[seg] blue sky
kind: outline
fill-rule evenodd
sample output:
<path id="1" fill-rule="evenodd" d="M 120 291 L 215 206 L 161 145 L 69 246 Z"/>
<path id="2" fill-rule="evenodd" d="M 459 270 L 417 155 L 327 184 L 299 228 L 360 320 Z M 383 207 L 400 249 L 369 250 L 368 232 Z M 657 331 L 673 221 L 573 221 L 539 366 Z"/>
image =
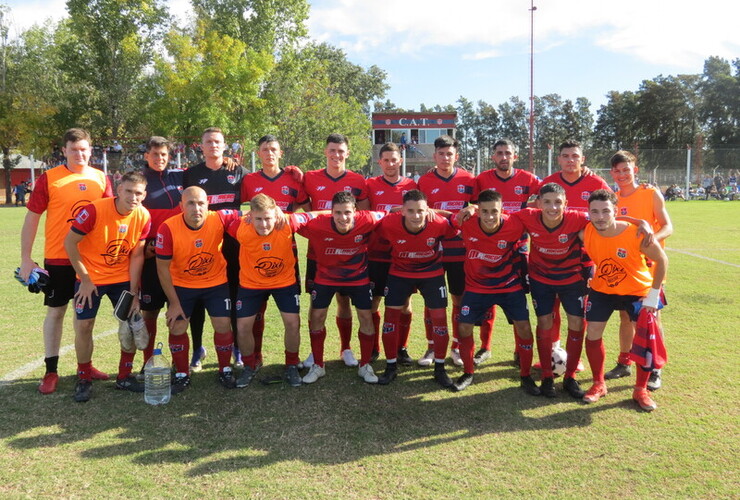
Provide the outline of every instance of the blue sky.
<path id="1" fill-rule="evenodd" d="M 529 64 L 530 4 L 529 0 L 346 0 L 311 0 L 310 37 L 342 47 L 351 61 L 366 67 L 374 64 L 387 71 L 390 88 L 386 97 L 401 107 L 418 109 L 419 104 L 453 104 L 460 96 L 497 105 L 512 96 L 518 96 L 527 103 L 529 94 Z M 641 81 L 661 75 L 701 73 L 706 57 L 716 55 L 730 60 L 740 57 L 739 2 L 723 0 L 705 0 L 689 9 L 680 2 L 664 0 L 535 0 L 535 95 L 558 93 L 564 98 L 588 97 L 594 113 L 606 101 L 605 94 L 611 90 L 637 90 Z M 0 0 L 10 5 L 13 21 L 21 28 L 50 17 L 57 19 L 65 15 L 65 0 Z M 169 0 L 172 12 L 183 13 L 190 9 L 188 0 Z"/>

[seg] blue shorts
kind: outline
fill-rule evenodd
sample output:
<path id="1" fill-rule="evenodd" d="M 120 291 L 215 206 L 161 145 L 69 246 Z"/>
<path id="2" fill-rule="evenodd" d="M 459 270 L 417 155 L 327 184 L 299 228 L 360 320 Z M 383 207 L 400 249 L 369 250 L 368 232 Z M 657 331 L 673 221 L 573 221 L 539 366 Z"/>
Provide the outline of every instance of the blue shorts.
<path id="1" fill-rule="evenodd" d="M 144 261 L 141 279 L 140 306 L 143 311 L 157 311 L 163 308 L 167 300 L 159 280 L 156 265 L 156 257 L 152 257 Z"/>
<path id="2" fill-rule="evenodd" d="M 425 306 L 430 309 L 442 309 L 447 307 L 448 300 L 444 277 L 442 275 L 429 278 L 421 278 L 415 279 L 389 275 L 385 289 L 385 306 L 398 307 L 405 305 L 409 297 L 418 290 L 424 299 Z"/>
<path id="3" fill-rule="evenodd" d="M 580 317 L 584 316 L 585 303 L 588 292 L 587 286 L 585 281 L 579 281 L 575 283 L 564 285 L 553 285 L 542 283 L 530 277 L 530 291 L 532 298 L 534 308 L 537 316 L 545 316 L 553 312 L 556 296 L 560 299 L 561 303 L 567 314 L 574 316 Z"/>
<path id="4" fill-rule="evenodd" d="M 300 288 L 298 284 L 296 284 L 281 288 L 267 289 L 252 289 L 240 287 L 235 305 L 236 315 L 237 318 L 245 318 L 257 315 L 259 312 L 263 303 L 272 295 L 279 311 L 285 313 L 300 313 Z"/>
<path id="5" fill-rule="evenodd" d="M 93 294 L 92 299 L 93 304 L 92 307 L 83 306 L 79 305 L 75 305 L 75 310 L 77 319 L 82 320 L 95 318 L 99 308 L 102 297 L 107 295 L 114 308 L 117 303 L 122 293 L 130 289 L 130 282 L 123 282 L 114 284 L 104 285 L 97 286 L 97 295 Z M 79 289 L 80 283 L 78 280 L 75 284 L 75 293 Z"/>
<path id="6" fill-rule="evenodd" d="M 196 303 L 201 301 L 211 318 L 218 317 L 230 317 L 231 303 L 228 284 L 224 283 L 213 287 L 203 288 L 188 288 L 175 286 L 175 290 L 183 311 L 187 318 L 191 316 Z"/>
<path id="7" fill-rule="evenodd" d="M 514 292 L 495 293 L 485 294 L 467 291 L 463 294 L 459 319 L 459 322 L 474 324 L 482 320 L 490 308 L 495 305 L 499 305 L 503 310 L 507 318 L 511 321 L 524 321 L 529 319 L 529 313 L 527 303 L 526 294 L 522 289 Z"/>
<path id="8" fill-rule="evenodd" d="M 384 296 L 384 292 L 387 283 L 390 266 L 390 262 L 374 261 L 369 261 L 368 266 L 368 272 L 370 281 L 371 289 L 373 293 L 373 297 L 380 297 Z"/>
<path id="9" fill-rule="evenodd" d="M 312 307 L 315 309 L 323 309 L 328 308 L 334 295 L 338 293 L 344 296 L 349 296 L 353 306 L 360 310 L 367 310 L 371 309 L 372 299 L 372 292 L 369 284 L 354 286 L 337 286 L 325 285 L 314 283 L 311 293 Z"/>
<path id="10" fill-rule="evenodd" d="M 589 293 L 586 305 L 586 320 L 592 322 L 607 322 L 612 314 L 615 310 L 625 310 L 630 316 L 631 321 L 635 322 L 637 319 L 637 314 L 633 302 L 640 301 L 643 297 L 632 295 L 625 295 L 607 294 L 591 290 Z"/>

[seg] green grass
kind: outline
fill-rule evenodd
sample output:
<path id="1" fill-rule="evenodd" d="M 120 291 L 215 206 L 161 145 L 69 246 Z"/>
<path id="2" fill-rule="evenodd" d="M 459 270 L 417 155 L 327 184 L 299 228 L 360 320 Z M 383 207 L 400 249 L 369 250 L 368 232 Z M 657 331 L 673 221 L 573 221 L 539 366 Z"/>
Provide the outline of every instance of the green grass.
<path id="1" fill-rule="evenodd" d="M 479 369 L 472 387 L 459 395 L 437 389 L 427 368 L 403 369 L 398 380 L 388 387 L 368 386 L 338 361 L 338 335 L 329 328 L 327 376 L 316 384 L 295 389 L 285 385 L 263 386 L 257 383 L 244 390 L 227 391 L 218 387 L 212 348 L 204 371 L 193 376 L 193 387 L 163 407 L 147 406 L 140 395 L 116 392 L 110 382 L 95 382 L 93 398 L 87 405 L 72 402 L 74 351 L 63 354 L 60 363 L 61 382 L 57 393 L 44 397 L 35 392 L 43 367 L 21 374 L 19 368 L 39 360 L 42 352 L 41 324 L 44 312 L 40 297 L 25 292 L 10 276 L 19 260 L 18 240 L 24 209 L 0 209 L 0 276 L 0 340 L 2 344 L 0 400 L 0 492 L 3 497 L 148 497 L 365 498 L 496 497 L 631 498 L 740 498 L 737 381 L 740 268 L 675 252 L 682 250 L 740 266 L 740 203 L 710 202 L 669 203 L 676 230 L 668 242 L 670 263 L 668 287 L 669 307 L 663 312 L 670 360 L 664 372 L 664 387 L 654 396 L 660 408 L 652 414 L 641 413 L 631 402 L 631 380 L 610 381 L 608 397 L 588 407 L 562 394 L 555 400 L 525 396 L 518 388 L 517 371 L 511 366 L 512 336 L 509 326 L 496 322 L 493 360 Z M 260 375 L 280 374 L 283 360 L 281 334 L 271 305 L 265 342 L 266 365 Z M 118 359 L 117 338 L 111 334 L 96 341 L 95 366 L 115 373 Z M 425 346 L 418 313 L 412 329 L 411 355 L 420 355 Z M 612 323 L 606 332 L 608 369 L 617 356 L 616 325 Z M 110 305 L 102 306 L 96 335 L 114 329 Z M 73 336 L 69 318 L 62 345 L 72 344 Z M 36 241 L 37 254 L 40 259 L 41 241 Z M 309 352 L 305 338 L 301 354 Z"/>

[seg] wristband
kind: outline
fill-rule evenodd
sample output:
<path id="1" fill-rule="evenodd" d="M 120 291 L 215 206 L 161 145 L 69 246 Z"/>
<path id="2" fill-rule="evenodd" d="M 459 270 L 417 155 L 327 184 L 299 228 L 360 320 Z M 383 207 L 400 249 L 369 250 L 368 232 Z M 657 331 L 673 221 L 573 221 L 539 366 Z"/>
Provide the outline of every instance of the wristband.
<path id="1" fill-rule="evenodd" d="M 648 293 L 646 297 L 642 301 L 643 307 L 649 307 L 657 309 L 659 304 L 660 293 L 660 289 L 651 288 Z"/>

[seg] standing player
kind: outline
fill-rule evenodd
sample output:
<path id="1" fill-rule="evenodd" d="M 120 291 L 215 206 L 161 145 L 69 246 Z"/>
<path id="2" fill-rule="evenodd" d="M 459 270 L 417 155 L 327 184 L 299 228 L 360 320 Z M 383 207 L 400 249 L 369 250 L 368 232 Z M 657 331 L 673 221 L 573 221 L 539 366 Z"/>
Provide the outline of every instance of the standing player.
<path id="1" fill-rule="evenodd" d="M 618 151 L 611 157 L 611 176 L 618 187 L 617 196 L 618 214 L 624 216 L 628 216 L 647 221 L 654 231 L 654 236 L 663 249 L 665 245 L 665 239 L 672 234 L 673 228 L 671 220 L 668 214 L 663 196 L 660 190 L 648 184 L 638 184 L 636 177 L 638 170 L 635 156 L 627 151 Z M 631 360 L 629 355 L 635 331 L 628 313 L 620 310 L 620 353 L 615 368 L 605 374 L 605 379 L 614 379 L 631 375 Z M 660 388 L 661 382 L 660 370 L 654 370 L 650 376 L 647 387 L 651 390 L 656 390 Z"/>
<path id="2" fill-rule="evenodd" d="M 44 259 L 44 268 L 49 272 L 50 282 L 44 291 L 44 305 L 48 307 L 43 325 L 45 374 L 39 386 L 40 394 L 50 394 L 56 391 L 58 380 L 57 367 L 65 313 L 69 302 L 75 294 L 75 273 L 64 247 L 64 240 L 72 222 L 83 207 L 99 198 L 113 196 L 110 182 L 104 173 L 88 165 L 91 155 L 90 136 L 84 129 L 74 128 L 66 131 L 63 137 L 64 146 L 62 150 L 67 162 L 43 173 L 36 182 L 27 205 L 27 212 L 21 232 L 21 252 L 20 277 L 26 281 L 36 265 L 32 258 L 33 245 L 42 214 L 46 211 Z M 107 380 L 109 376 L 91 366 L 92 379 Z"/>
<path id="3" fill-rule="evenodd" d="M 297 232 L 308 239 L 314 248 L 316 260 L 316 273 L 311 293 L 312 303 L 309 322 L 310 338 L 314 364 L 303 378 L 303 383 L 313 383 L 325 375 L 323 354 L 326 335 L 325 325 L 328 307 L 335 294 L 342 294 L 351 299 L 356 310 L 360 324 L 358 333 L 361 351 L 358 374 L 366 383 L 377 383 L 378 379 L 370 364 L 373 347 L 373 327 L 371 311 L 371 293 L 367 270 L 367 247 L 370 234 L 384 214 L 379 212 L 357 211 L 355 198 L 348 192 L 340 191 L 333 196 L 331 214 L 324 214 L 298 228 Z"/>
<path id="4" fill-rule="evenodd" d="M 399 147 L 394 142 L 387 142 L 381 148 L 378 162 L 383 175 L 367 179 L 367 184 L 371 210 L 389 213 L 392 209 L 403 206 L 403 196 L 409 191 L 417 188 L 416 183 L 411 179 L 401 175 L 401 156 Z M 369 275 L 373 292 L 372 312 L 375 335 L 375 346 L 374 351 L 379 351 L 380 314 L 379 305 L 384 293 L 390 265 L 390 244 L 374 232 L 370 239 L 369 250 Z M 399 328 L 398 351 L 398 362 L 405 365 L 409 365 L 413 363 L 407 351 L 412 314 L 410 303 L 406 303 L 401 311 Z"/>
<path id="5" fill-rule="evenodd" d="M 166 318 L 169 329 L 169 342 L 176 373 L 172 389 L 175 394 L 184 390 L 190 383 L 188 360 L 188 346 L 187 325 L 196 303 L 202 302 L 209 314 L 214 331 L 214 342 L 219 368 L 218 382 L 226 388 L 235 388 L 235 380 L 230 363 L 234 338 L 230 320 L 231 301 L 227 280 L 226 261 L 222 252 L 225 227 L 239 216 L 237 211 L 225 210 L 219 212 L 209 211 L 208 198 L 204 190 L 196 185 L 183 190 L 181 204 L 182 214 L 175 215 L 162 223 L 158 232 L 156 245 L 157 269 L 162 287 L 168 299 Z"/>
<path id="6" fill-rule="evenodd" d="M 357 201 L 357 210 L 369 210 L 369 204 L 365 180 L 360 174 L 346 170 L 346 161 L 350 154 L 348 138 L 341 134 L 330 134 L 327 138 L 324 152 L 327 162 L 324 169 L 307 172 L 304 178 L 304 188 L 308 198 L 302 206 L 306 211 L 331 210 L 333 196 L 339 192 L 349 192 Z M 352 325 L 352 314 L 349 298 L 340 293 L 337 297 L 337 310 L 336 323 L 340 335 L 341 349 L 341 356 L 345 364 L 351 367 L 359 365 L 351 349 Z M 306 292 L 311 293 L 317 266 L 315 252 L 310 241 L 309 243 L 306 267 Z M 304 366 L 309 367 L 313 362 L 310 357 L 304 362 Z"/>
<path id="7" fill-rule="evenodd" d="M 473 200 L 474 176 L 465 170 L 454 166 L 459 158 L 459 141 L 447 135 L 436 138 L 434 144 L 435 150 L 434 155 L 435 167 L 419 179 L 418 188 L 427 195 L 429 208 L 448 211 L 455 215 Z M 457 332 L 461 300 L 464 289 L 465 278 L 464 271 L 465 250 L 462 239 L 458 236 L 443 241 L 443 266 L 447 277 L 448 289 L 453 303 L 452 316 L 453 334 L 451 352 L 453 363 L 458 366 L 463 366 L 457 344 Z M 423 366 L 429 366 L 436 357 L 429 319 L 425 317 L 429 347 L 426 353 L 418 362 Z"/>
<path id="8" fill-rule="evenodd" d="M 482 172 L 476 177 L 474 186 L 473 199 L 477 200 L 480 193 L 488 189 L 502 193 L 503 214 L 513 214 L 526 207 L 529 200 L 538 190 L 540 185 L 540 179 L 533 173 L 513 167 L 518 158 L 518 148 L 513 142 L 507 139 L 502 139 L 495 142 L 492 158 L 495 168 Z M 488 316 L 482 321 L 480 335 L 481 345 L 474 357 L 476 364 L 482 363 L 491 357 L 491 338 L 495 316 L 495 307 L 492 307 Z M 526 265 L 526 237 L 520 246 L 521 256 L 521 265 Z"/>
<path id="9" fill-rule="evenodd" d="M 596 264 L 596 270 L 590 284 L 591 288 L 586 311 L 587 327 L 586 350 L 594 382 L 583 398 L 586 403 L 596 402 L 607 393 L 604 377 L 605 350 L 602 336 L 608 320 L 614 310 L 628 310 L 632 319 L 636 321 L 635 301 L 639 301 L 648 312 L 656 312 L 659 303 L 660 289 L 666 275 L 668 260 L 660 245 L 653 241 L 640 243 L 637 237 L 637 228 L 626 222 L 616 220 L 617 208 L 617 196 L 610 191 L 597 190 L 589 197 L 589 214 L 591 222 L 581 234 L 586 250 Z M 644 411 L 652 411 L 657 407 L 646 389 L 650 371 L 638 370 L 633 398 Z M 654 265 L 652 276 L 644 257 L 650 258 Z"/>
<path id="10" fill-rule="evenodd" d="M 224 152 L 227 147 L 222 130 L 216 127 L 206 128 L 202 135 L 201 146 L 205 161 L 184 171 L 183 187 L 198 186 L 207 193 L 209 209 L 215 211 L 224 209 L 239 210 L 242 202 L 241 191 L 242 182 L 247 173 L 246 168 L 239 166 L 231 170 L 224 156 Z M 197 370 L 201 360 L 205 355 L 202 345 L 203 326 L 205 321 L 205 311 L 202 304 L 197 304 L 190 319 L 193 342 L 193 358 L 190 364 Z M 227 263 L 227 273 L 231 300 L 234 301 L 238 290 L 238 246 L 231 236 L 226 236 L 222 250 Z M 236 329 L 236 317 L 232 316 L 232 330 Z M 236 364 L 240 362 L 237 350 L 235 356 Z"/>
<path id="11" fill-rule="evenodd" d="M 284 169 L 280 168 L 279 162 L 283 154 L 280 144 L 274 135 L 265 135 L 258 140 L 256 152 L 262 166 L 259 171 L 248 174 L 243 181 L 241 197 L 242 201 L 249 201 L 259 194 L 264 194 L 272 198 L 283 213 L 289 214 L 294 212 L 300 203 L 304 202 L 306 197 L 302 182 L 302 173 L 296 166 L 289 166 Z M 264 329 L 264 314 L 267 303 L 265 299 L 255 318 L 253 329 L 254 343 L 254 354 L 256 361 L 256 366 L 262 366 L 262 340 Z M 299 275 L 298 270 L 296 266 L 296 274 Z"/>
<path id="12" fill-rule="evenodd" d="M 75 388 L 74 399 L 78 402 L 86 402 L 91 398 L 92 380 L 93 327 L 102 296 L 107 295 L 114 306 L 124 291 L 130 291 L 134 296 L 129 314 L 139 311 L 138 295 L 143 264 L 145 239 L 150 229 L 150 217 L 148 212 L 141 204 L 146 194 L 146 180 L 141 174 L 129 172 L 123 175 L 117 188 L 117 197 L 97 200 L 83 208 L 77 216 L 64 241 L 64 246 L 78 277 L 74 299 L 77 320 L 74 324 L 75 332 L 75 348 L 78 364 L 78 380 Z M 136 392 L 143 392 L 144 388 L 131 374 L 136 348 L 131 352 L 125 351 L 122 346 L 116 388 Z"/>
<path id="13" fill-rule="evenodd" d="M 474 356 L 473 325 L 482 318 L 492 306 L 499 305 L 515 326 L 520 367 L 521 388 L 530 395 L 539 395 L 540 391 L 530 374 L 533 355 L 533 341 L 526 296 L 522 284 L 522 279 L 519 269 L 519 257 L 518 246 L 525 228 L 518 218 L 503 215 L 503 206 L 501 193 L 486 189 L 478 198 L 479 213 L 462 224 L 462 235 L 465 245 L 465 290 L 461 303 L 460 326 L 460 349 L 465 371 L 452 388 L 457 391 L 465 390 L 472 382 L 474 370 Z M 550 377 L 543 380 L 543 389 L 552 389 L 552 377 L 550 372 Z M 551 346 L 547 344 L 548 361 Z"/>
<path id="14" fill-rule="evenodd" d="M 429 344 L 433 346 L 434 380 L 445 388 L 452 387 L 453 383 L 447 374 L 444 365 L 449 339 L 446 310 L 447 304 L 447 290 L 445 283 L 440 242 L 455 237 L 458 233 L 446 219 L 430 211 L 425 194 L 419 190 L 412 190 L 404 194 L 402 212 L 388 215 L 377 228 L 377 234 L 389 242 L 391 249 L 391 264 L 385 291 L 385 315 L 383 329 L 383 343 L 387 363 L 385 371 L 378 381 L 382 385 L 387 385 L 397 377 L 397 357 L 402 309 L 409 301 L 410 297 L 417 289 L 423 296 L 430 320 L 433 339 Z"/>

